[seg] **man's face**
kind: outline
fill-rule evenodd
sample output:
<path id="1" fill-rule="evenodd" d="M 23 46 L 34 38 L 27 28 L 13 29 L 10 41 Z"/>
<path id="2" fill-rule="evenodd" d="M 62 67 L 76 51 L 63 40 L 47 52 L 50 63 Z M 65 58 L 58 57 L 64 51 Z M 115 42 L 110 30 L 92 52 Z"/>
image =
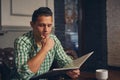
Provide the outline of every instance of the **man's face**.
<path id="1" fill-rule="evenodd" d="M 53 19 L 52 21 L 52 16 L 39 16 L 37 19 L 37 21 L 33 23 L 32 21 L 32 23 L 33 31 L 36 37 L 40 37 L 44 38 L 48 37 L 52 30 L 52 25 Z"/>

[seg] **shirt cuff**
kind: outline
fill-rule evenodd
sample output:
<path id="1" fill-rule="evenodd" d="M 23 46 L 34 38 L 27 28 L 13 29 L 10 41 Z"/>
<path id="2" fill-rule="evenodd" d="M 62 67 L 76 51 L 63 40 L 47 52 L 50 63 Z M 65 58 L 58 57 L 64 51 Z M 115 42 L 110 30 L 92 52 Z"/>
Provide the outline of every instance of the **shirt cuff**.
<path id="1" fill-rule="evenodd" d="M 23 64 L 25 65 L 22 65 L 20 69 L 18 69 L 18 72 L 21 78 L 23 79 L 28 80 L 34 76 L 36 74 L 30 70 L 28 65 L 27 64 Z"/>

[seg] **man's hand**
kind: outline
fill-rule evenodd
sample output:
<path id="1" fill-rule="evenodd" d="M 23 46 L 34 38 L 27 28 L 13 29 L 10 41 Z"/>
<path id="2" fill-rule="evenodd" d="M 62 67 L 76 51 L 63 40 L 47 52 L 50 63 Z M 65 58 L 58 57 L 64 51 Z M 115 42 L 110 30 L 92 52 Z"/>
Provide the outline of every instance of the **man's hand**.
<path id="1" fill-rule="evenodd" d="M 47 38 L 43 38 L 42 42 L 41 40 L 42 48 L 46 48 L 44 49 L 48 51 L 51 50 L 54 46 L 54 40 L 52 38 L 48 37 Z"/>
<path id="2" fill-rule="evenodd" d="M 66 73 L 67 75 L 73 79 L 77 79 L 80 75 L 80 70 L 78 69 L 74 70 L 71 70 Z"/>

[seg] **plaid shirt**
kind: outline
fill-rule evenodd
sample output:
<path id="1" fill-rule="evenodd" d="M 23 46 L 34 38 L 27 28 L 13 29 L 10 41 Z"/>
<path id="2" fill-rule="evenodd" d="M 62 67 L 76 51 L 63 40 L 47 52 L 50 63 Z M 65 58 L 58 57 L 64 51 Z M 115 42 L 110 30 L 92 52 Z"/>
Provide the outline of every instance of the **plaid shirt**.
<path id="1" fill-rule="evenodd" d="M 47 54 L 45 59 L 41 65 L 40 69 L 38 70 L 36 74 L 34 73 L 28 68 L 27 61 L 32 58 L 32 57 L 36 55 L 36 53 L 41 49 L 38 47 L 37 46 L 34 39 L 33 32 L 31 31 L 27 33 L 25 33 L 25 34 L 21 36 L 16 39 L 14 44 L 15 52 L 15 60 L 17 71 L 17 72 L 19 75 L 20 76 L 16 79 L 23 80 L 28 80 L 33 76 L 42 74 L 49 71 L 50 68 L 52 64 L 53 60 L 56 60 L 60 66 L 61 67 L 62 67 L 67 64 L 71 62 L 72 61 L 70 57 L 67 56 L 63 49 L 63 47 L 62 47 L 60 42 L 55 35 L 51 34 L 50 37 L 54 40 L 55 44 L 53 48 L 53 49 L 50 50 Z"/>

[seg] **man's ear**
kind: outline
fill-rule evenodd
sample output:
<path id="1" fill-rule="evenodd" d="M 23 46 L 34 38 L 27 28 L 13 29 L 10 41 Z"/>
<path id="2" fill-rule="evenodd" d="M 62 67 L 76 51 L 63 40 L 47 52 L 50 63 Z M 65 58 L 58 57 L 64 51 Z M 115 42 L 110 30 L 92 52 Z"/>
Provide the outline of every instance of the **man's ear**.
<path id="1" fill-rule="evenodd" d="M 31 20 L 30 24 L 33 29 L 34 25 L 34 24 Z"/>

